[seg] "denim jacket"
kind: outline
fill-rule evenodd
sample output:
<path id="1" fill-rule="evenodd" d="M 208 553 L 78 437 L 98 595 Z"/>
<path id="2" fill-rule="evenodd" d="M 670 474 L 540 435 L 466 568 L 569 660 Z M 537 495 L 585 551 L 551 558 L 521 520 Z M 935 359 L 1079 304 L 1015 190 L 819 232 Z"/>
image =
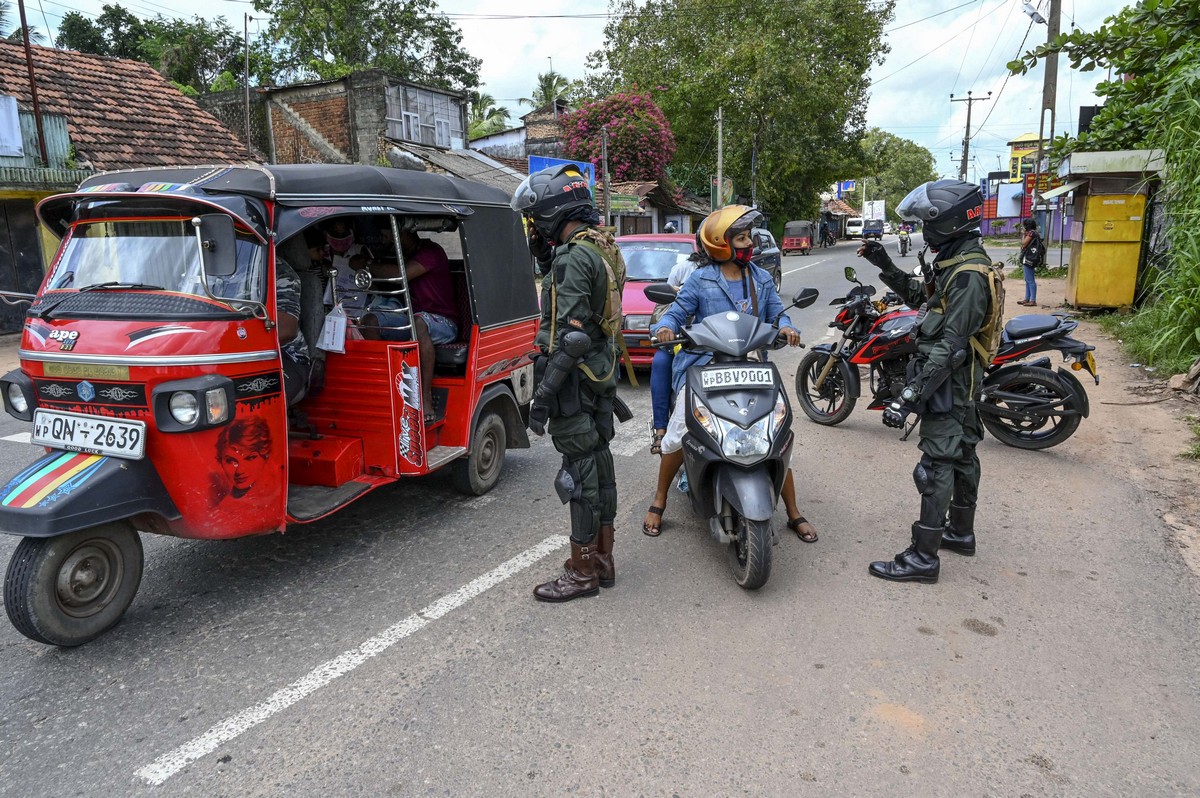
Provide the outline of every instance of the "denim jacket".
<path id="1" fill-rule="evenodd" d="M 718 265 L 710 263 L 697 269 L 687 278 L 672 304 L 654 328 L 653 333 L 666 326 L 677 334 L 689 317 L 699 320 L 713 314 L 736 310 L 736 304 Z M 773 323 L 777 319 L 780 327 L 791 327 L 798 330 L 784 311 L 784 307 L 770 274 L 752 263 L 748 268 L 757 290 L 759 318 Z M 685 350 L 674 356 L 672 367 L 672 387 L 677 391 L 683 384 L 687 369 L 693 365 L 704 365 L 711 360 L 711 353 L 692 353 Z"/>

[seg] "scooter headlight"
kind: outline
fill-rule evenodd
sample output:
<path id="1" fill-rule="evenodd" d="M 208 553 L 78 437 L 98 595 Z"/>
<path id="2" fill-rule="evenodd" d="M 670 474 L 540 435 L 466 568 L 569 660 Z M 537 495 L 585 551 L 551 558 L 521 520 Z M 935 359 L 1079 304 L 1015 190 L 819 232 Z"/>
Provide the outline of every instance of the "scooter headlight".
<path id="1" fill-rule="evenodd" d="M 786 418 L 788 409 L 786 403 L 782 394 L 777 396 L 777 400 L 770 417 L 770 434 L 772 438 L 778 435 Z"/>
<path id="2" fill-rule="evenodd" d="M 769 426 L 772 418 L 768 415 L 746 429 L 718 418 L 718 422 L 723 429 L 722 452 L 728 458 L 736 462 L 749 465 L 767 456 L 770 450 Z"/>

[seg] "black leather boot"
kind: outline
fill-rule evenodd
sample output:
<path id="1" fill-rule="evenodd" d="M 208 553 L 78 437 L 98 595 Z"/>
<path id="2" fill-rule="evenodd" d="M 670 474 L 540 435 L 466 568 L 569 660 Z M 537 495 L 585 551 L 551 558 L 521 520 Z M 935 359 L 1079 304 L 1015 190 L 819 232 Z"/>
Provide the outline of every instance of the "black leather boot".
<path id="1" fill-rule="evenodd" d="M 571 541 L 572 554 L 565 567 L 563 574 L 555 580 L 535 586 L 534 597 L 541 601 L 554 602 L 565 602 L 579 597 L 599 595 L 599 581 L 597 577 L 595 555 L 596 551 L 595 542 L 583 546 Z"/>
<path id="2" fill-rule="evenodd" d="M 891 561 L 878 561 L 870 564 L 869 573 L 874 576 L 892 581 L 913 581 L 925 583 L 936 583 L 940 572 L 940 564 L 937 553 L 943 532 L 943 526 L 928 526 L 917 522 L 912 525 L 912 544 Z"/>
<path id="3" fill-rule="evenodd" d="M 957 553 L 964 556 L 974 556 L 976 548 L 976 541 L 973 529 L 975 512 L 975 507 L 961 507 L 952 503 L 949 510 L 949 520 L 943 531 L 941 540 L 940 547 Z"/>

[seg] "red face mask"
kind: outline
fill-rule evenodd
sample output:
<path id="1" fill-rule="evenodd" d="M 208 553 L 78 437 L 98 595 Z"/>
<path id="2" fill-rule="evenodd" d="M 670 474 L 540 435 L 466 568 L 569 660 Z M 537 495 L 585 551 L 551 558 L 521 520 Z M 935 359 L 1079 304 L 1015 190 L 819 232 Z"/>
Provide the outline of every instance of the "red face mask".
<path id="1" fill-rule="evenodd" d="M 741 266 L 745 266 L 751 263 L 753 251 L 753 247 L 746 247 L 744 248 L 737 248 L 733 249 L 733 260 Z"/>

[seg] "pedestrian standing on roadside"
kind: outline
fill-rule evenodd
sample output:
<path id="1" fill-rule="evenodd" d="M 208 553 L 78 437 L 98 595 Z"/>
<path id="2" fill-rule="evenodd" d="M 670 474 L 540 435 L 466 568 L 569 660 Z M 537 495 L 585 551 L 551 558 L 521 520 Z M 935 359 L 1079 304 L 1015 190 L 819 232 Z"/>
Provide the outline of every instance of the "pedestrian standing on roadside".
<path id="1" fill-rule="evenodd" d="M 1036 298 L 1037 291 L 1036 278 L 1036 269 L 1044 263 L 1045 249 L 1045 244 L 1038 231 L 1036 221 L 1030 217 L 1023 221 L 1024 232 L 1022 237 L 1020 257 L 1023 270 L 1026 288 L 1024 300 L 1016 303 L 1020 305 L 1034 307 L 1038 304 Z"/>

